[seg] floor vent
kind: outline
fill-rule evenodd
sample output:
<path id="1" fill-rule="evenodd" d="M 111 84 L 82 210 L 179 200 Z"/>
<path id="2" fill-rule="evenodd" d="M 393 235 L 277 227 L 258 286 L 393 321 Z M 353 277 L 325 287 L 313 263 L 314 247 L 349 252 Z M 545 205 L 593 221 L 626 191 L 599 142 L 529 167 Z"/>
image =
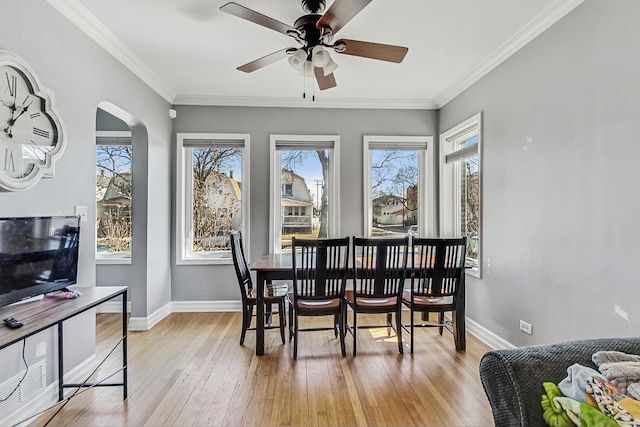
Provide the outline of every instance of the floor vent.
<path id="1" fill-rule="evenodd" d="M 33 365 L 29 366 L 25 379 L 20 383 L 20 381 L 25 374 L 24 370 L 0 384 L 0 399 L 6 399 L 0 403 L 0 419 L 7 415 L 17 411 L 25 402 L 29 402 L 35 396 L 46 388 L 46 371 L 45 358 Z M 17 390 L 11 394 L 14 389 Z"/>

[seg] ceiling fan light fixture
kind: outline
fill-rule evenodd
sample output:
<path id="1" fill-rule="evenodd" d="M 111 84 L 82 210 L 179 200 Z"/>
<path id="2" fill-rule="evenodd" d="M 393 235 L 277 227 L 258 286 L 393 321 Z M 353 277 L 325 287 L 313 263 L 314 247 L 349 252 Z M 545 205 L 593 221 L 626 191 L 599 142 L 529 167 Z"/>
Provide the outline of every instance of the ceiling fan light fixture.
<path id="1" fill-rule="evenodd" d="M 303 49 L 298 49 L 295 53 L 288 58 L 288 61 L 291 67 L 296 70 L 301 72 L 304 70 L 307 57 L 307 52 Z"/>
<path id="2" fill-rule="evenodd" d="M 331 57 L 328 55 L 326 55 L 330 57 L 327 63 L 323 68 L 324 75 L 327 76 L 332 73 L 338 68 L 338 64 L 333 61 Z"/>
<path id="3" fill-rule="evenodd" d="M 313 72 L 314 67 L 312 61 L 308 60 L 304 62 L 303 70 L 302 68 L 301 75 L 302 73 L 304 77 L 309 78 L 313 78 L 314 76 L 314 70 Z"/>
<path id="4" fill-rule="evenodd" d="M 314 67 L 319 67 L 321 68 L 326 66 L 331 60 L 329 53 L 320 45 L 315 45 L 312 50 L 312 62 Z"/>

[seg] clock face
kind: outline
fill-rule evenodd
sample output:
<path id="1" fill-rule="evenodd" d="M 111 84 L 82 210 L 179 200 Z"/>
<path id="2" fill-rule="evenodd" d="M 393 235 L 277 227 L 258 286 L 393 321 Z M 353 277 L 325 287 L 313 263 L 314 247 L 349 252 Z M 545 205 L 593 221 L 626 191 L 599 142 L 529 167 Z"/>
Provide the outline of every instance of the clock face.
<path id="1" fill-rule="evenodd" d="M 16 190 L 30 188 L 43 176 L 53 176 L 53 161 L 62 148 L 62 132 L 61 123 L 53 111 L 51 99 L 39 86 L 34 76 L 23 61 L 5 51 L 0 51 L 0 186 L 10 190 Z M 6 57 L 19 60 L 14 63 Z"/>

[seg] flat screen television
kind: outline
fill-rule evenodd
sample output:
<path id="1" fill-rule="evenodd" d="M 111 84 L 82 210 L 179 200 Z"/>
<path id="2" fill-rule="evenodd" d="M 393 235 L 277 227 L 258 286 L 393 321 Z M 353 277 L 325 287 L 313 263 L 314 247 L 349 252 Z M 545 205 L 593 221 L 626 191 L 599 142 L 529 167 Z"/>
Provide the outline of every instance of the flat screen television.
<path id="1" fill-rule="evenodd" d="M 0 218 L 0 307 L 29 298 L 62 289 L 77 282 L 78 257 L 80 225 L 78 216 L 43 216 L 41 217 L 26 217 Z"/>

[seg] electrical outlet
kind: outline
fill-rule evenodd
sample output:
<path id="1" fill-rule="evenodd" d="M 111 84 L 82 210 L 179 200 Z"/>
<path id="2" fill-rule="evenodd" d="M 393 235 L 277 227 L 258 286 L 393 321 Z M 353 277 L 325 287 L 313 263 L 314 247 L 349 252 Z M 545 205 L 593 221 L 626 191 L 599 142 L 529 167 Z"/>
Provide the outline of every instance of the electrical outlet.
<path id="1" fill-rule="evenodd" d="M 75 206 L 75 210 L 74 208 L 75 214 L 76 216 L 80 216 L 81 223 L 82 222 L 86 222 L 87 220 L 87 207 L 85 206 Z"/>
<path id="2" fill-rule="evenodd" d="M 532 325 L 522 320 L 520 320 L 520 330 L 525 333 L 531 335 L 532 335 Z"/>

